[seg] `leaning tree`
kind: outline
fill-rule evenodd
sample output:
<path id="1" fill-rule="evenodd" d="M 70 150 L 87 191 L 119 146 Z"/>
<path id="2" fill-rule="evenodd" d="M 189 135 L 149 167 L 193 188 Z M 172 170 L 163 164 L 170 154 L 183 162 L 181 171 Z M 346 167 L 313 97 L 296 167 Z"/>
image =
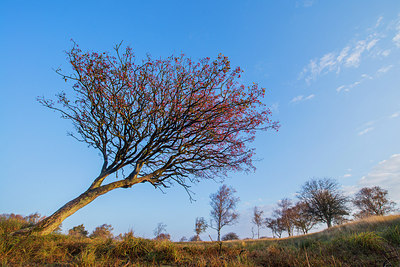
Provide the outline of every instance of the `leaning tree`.
<path id="1" fill-rule="evenodd" d="M 82 52 L 75 43 L 71 49 L 66 53 L 73 70 L 71 74 L 67 74 L 59 69 L 56 71 L 63 79 L 74 83 L 70 91 L 59 93 L 54 100 L 42 97 L 37 100 L 46 107 L 59 112 L 62 117 L 71 121 L 75 129 L 71 135 L 78 140 L 87 144 L 100 152 L 102 163 L 98 176 L 94 178 L 86 191 L 63 206 L 53 214 L 24 232 L 39 235 L 49 234 L 66 218 L 98 197 L 116 188 L 129 188 L 138 183 L 148 183 L 156 187 L 166 187 L 175 182 L 187 190 L 190 183 L 218 176 L 225 177 L 228 171 L 248 170 L 253 169 L 252 160 L 254 149 L 248 146 L 249 142 L 254 141 L 256 130 L 278 129 L 278 123 L 270 120 L 270 111 L 261 101 L 266 91 L 254 83 L 249 86 L 241 85 L 238 80 L 242 71 L 238 68 L 231 68 L 230 62 L 226 56 L 220 55 L 214 60 L 207 58 L 196 61 L 184 56 L 173 56 L 163 59 L 154 59 L 149 56 L 138 63 L 130 47 L 120 52 L 120 45 L 116 46 L 114 57 L 110 53 Z M 111 181 L 106 178 L 119 173 L 118 180 Z"/>

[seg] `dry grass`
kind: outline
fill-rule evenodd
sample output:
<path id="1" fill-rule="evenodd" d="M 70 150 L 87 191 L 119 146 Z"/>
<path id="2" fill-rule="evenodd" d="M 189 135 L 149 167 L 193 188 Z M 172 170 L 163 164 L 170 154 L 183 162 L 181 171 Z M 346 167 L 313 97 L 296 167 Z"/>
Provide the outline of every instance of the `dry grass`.
<path id="1" fill-rule="evenodd" d="M 336 227 L 316 233 L 283 239 L 272 239 L 228 241 L 220 243 L 216 242 L 184 242 L 176 243 L 168 241 L 159 241 L 137 238 L 131 233 L 125 234 L 121 240 L 80 238 L 54 234 L 43 237 L 30 237 L 26 238 L 12 237 L 7 234 L 10 230 L 16 228 L 15 222 L 0 221 L 0 266 L 39 266 L 43 265 L 58 266 L 159 266 L 163 265 L 182 266 L 382 266 L 389 263 L 393 266 L 398 266 L 400 262 L 400 216 L 387 216 L 385 217 L 374 217 Z"/>

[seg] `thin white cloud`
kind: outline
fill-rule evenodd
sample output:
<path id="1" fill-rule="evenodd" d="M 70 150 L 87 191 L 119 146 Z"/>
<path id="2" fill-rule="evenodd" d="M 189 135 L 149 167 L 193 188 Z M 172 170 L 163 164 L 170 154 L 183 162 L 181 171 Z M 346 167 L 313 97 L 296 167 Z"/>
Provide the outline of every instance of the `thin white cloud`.
<path id="1" fill-rule="evenodd" d="M 385 73 L 389 71 L 389 70 L 393 68 L 393 65 L 389 65 L 387 66 L 382 67 L 376 72 L 379 73 Z"/>
<path id="2" fill-rule="evenodd" d="M 380 26 L 383 19 L 383 18 L 384 17 L 380 16 L 377 21 L 375 25 L 375 28 L 378 28 Z"/>
<path id="3" fill-rule="evenodd" d="M 374 78 L 367 74 L 362 74 L 360 80 L 359 80 L 347 85 L 342 85 L 336 88 L 336 90 L 338 93 L 343 92 L 348 92 L 352 89 L 358 86 L 362 83 L 367 80 L 370 80 Z"/>
<path id="4" fill-rule="evenodd" d="M 345 85 L 341 85 L 343 86 L 339 86 L 336 90 L 338 93 L 342 91 L 342 90 L 347 91 L 345 90 L 349 91 L 348 88 L 347 90 Z"/>
<path id="5" fill-rule="evenodd" d="M 300 95 L 293 98 L 290 102 L 291 103 L 299 102 L 309 100 L 314 98 L 315 96 L 316 95 L 312 94 L 310 95 L 309 95 L 305 97 L 304 95 Z"/>
<path id="6" fill-rule="evenodd" d="M 357 44 L 345 61 L 345 66 L 350 67 L 358 67 L 360 63 L 362 53 L 366 50 L 367 46 L 365 39 L 360 41 L 358 41 Z"/>
<path id="7" fill-rule="evenodd" d="M 380 51 L 379 50 L 378 55 L 382 55 L 382 56 L 386 57 L 390 55 L 391 51 L 390 49 L 388 49 L 384 50 Z"/>
<path id="8" fill-rule="evenodd" d="M 394 200 L 398 202 L 400 201 L 400 194 L 397 193 L 400 192 L 400 154 L 393 154 L 389 159 L 381 161 L 380 163 L 373 167 L 371 171 L 365 176 L 360 179 L 358 183 L 360 187 L 364 187 L 379 186 L 385 189 L 389 190 L 389 194 L 392 198 Z"/>
<path id="9" fill-rule="evenodd" d="M 369 127 L 359 132 L 358 135 L 360 136 L 364 135 L 369 132 L 375 129 L 373 128 L 375 127 Z"/>
<path id="10" fill-rule="evenodd" d="M 347 57 L 349 50 L 350 52 L 350 48 L 351 47 L 347 46 L 345 48 L 344 47 L 338 56 L 337 59 L 338 63 L 341 63 L 345 57 Z"/>
<path id="11" fill-rule="evenodd" d="M 372 40 L 367 44 L 366 48 L 368 51 L 372 49 L 376 44 L 379 40 L 378 39 L 374 39 Z"/>
<path id="12" fill-rule="evenodd" d="M 394 36 L 392 40 L 393 40 L 393 41 L 397 47 L 400 47 L 400 32 L 398 33 Z"/>
<path id="13" fill-rule="evenodd" d="M 272 104 L 271 103 L 270 110 L 273 112 L 279 113 L 279 104 L 280 103 L 276 102 Z"/>
<path id="14" fill-rule="evenodd" d="M 391 118 L 396 118 L 400 116 L 400 112 L 395 112 L 397 113 L 393 113 L 390 117 Z"/>
<path id="15" fill-rule="evenodd" d="M 347 178 L 352 176 L 352 174 L 345 174 L 344 173 L 343 178 Z"/>
<path id="16" fill-rule="evenodd" d="M 319 77 L 328 73 L 335 72 L 338 74 L 345 68 L 358 68 L 366 58 L 371 59 L 378 59 L 384 57 L 388 57 L 396 47 L 400 48 L 400 16 L 395 20 L 393 20 L 384 25 L 383 17 L 379 17 L 372 28 L 367 28 L 364 33 L 365 37 L 356 39 L 347 43 L 343 48 L 334 51 L 328 52 L 319 57 L 310 60 L 300 73 L 298 78 L 304 80 L 308 85 Z M 342 88 L 338 87 L 337 92 L 346 91 L 344 87 Z M 397 25 L 394 27 L 390 25 Z"/>
<path id="17" fill-rule="evenodd" d="M 300 95 L 295 97 L 289 102 L 293 103 L 298 102 L 302 100 L 303 100 L 304 96 L 302 95 Z"/>
<path id="18" fill-rule="evenodd" d="M 309 100 L 314 98 L 315 96 L 316 95 L 312 94 L 308 96 L 303 100 Z"/>

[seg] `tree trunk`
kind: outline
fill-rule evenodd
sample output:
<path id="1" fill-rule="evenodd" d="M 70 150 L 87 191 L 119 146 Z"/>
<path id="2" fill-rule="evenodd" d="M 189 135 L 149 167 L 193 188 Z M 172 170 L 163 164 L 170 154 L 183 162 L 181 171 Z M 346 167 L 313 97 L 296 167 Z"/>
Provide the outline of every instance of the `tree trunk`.
<path id="1" fill-rule="evenodd" d="M 44 219 L 35 225 L 31 227 L 22 229 L 17 231 L 12 234 L 15 235 L 34 235 L 38 236 L 45 235 L 52 233 L 66 218 L 73 214 L 78 210 L 90 203 L 95 199 L 100 196 L 116 188 L 126 186 L 130 186 L 142 181 L 129 182 L 125 180 L 121 180 L 106 185 L 94 188 L 90 188 L 85 192 L 76 198 L 70 201 L 50 216 Z"/>
<path id="2" fill-rule="evenodd" d="M 332 225 L 332 224 L 331 220 L 327 220 L 327 226 L 329 229 Z"/>

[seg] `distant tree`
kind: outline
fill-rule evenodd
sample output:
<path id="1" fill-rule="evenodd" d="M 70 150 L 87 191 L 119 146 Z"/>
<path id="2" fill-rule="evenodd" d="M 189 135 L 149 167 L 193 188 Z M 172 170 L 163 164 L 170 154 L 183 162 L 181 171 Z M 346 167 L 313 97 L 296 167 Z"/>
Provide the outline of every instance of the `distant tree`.
<path id="1" fill-rule="evenodd" d="M 195 228 L 194 230 L 196 234 L 196 240 L 190 240 L 193 241 L 201 241 L 200 236 L 201 233 L 205 232 L 206 228 L 207 230 L 208 225 L 206 221 L 203 217 L 197 217 L 195 221 Z"/>
<path id="2" fill-rule="evenodd" d="M 222 237 L 222 241 L 237 240 L 239 240 L 239 238 L 237 234 L 233 232 L 231 232 L 226 234 Z"/>
<path id="3" fill-rule="evenodd" d="M 42 216 L 38 213 L 37 212 L 32 214 L 31 214 L 25 217 L 26 221 L 32 225 L 34 225 L 41 221 L 42 220 L 46 218 L 46 216 Z"/>
<path id="4" fill-rule="evenodd" d="M 197 235 L 193 235 L 195 236 L 190 237 L 189 241 L 194 242 L 201 241 L 200 237 Z"/>
<path id="5" fill-rule="evenodd" d="M 271 231 L 273 235 L 273 237 L 276 237 L 281 238 L 282 234 L 282 233 L 284 230 L 284 226 L 283 226 L 281 218 L 266 218 L 264 222 L 267 228 L 271 229 Z"/>
<path id="6" fill-rule="evenodd" d="M 184 235 L 180 240 L 179 242 L 186 242 L 187 240 L 187 239 Z"/>
<path id="7" fill-rule="evenodd" d="M 226 56 L 220 55 L 214 60 L 207 58 L 196 61 L 184 56 L 153 59 L 149 56 L 142 61 L 136 60 L 133 51 L 129 47 L 123 52 L 119 51 L 120 45 L 116 46 L 115 57 L 108 53 L 82 52 L 76 44 L 66 53 L 73 70 L 71 74 L 60 70 L 56 70 L 63 80 L 75 83 L 69 91 L 59 93 L 54 100 L 42 97 L 37 100 L 47 108 L 57 111 L 62 117 L 71 121 L 77 131 L 70 136 L 98 150 L 102 159 L 102 167 L 86 191 L 66 204 L 50 216 L 25 232 L 40 235 L 49 234 L 65 219 L 103 194 L 118 188 L 128 188 L 141 183 L 148 183 L 156 187 L 167 187 L 172 183 L 177 183 L 187 189 L 188 183 L 223 176 L 229 171 L 253 170 L 252 159 L 255 150 L 248 146 L 258 130 L 278 129 L 279 125 L 270 120 L 271 112 L 262 102 L 266 90 L 253 83 L 250 87 L 239 84 L 241 69 L 231 67 L 230 62 Z M 110 176 L 115 176 L 115 181 L 106 178 Z"/>
<path id="8" fill-rule="evenodd" d="M 75 226 L 71 229 L 68 231 L 68 235 L 76 237 L 87 237 L 88 233 L 85 228 L 83 224 L 77 226 Z"/>
<path id="9" fill-rule="evenodd" d="M 347 206 L 348 198 L 343 195 L 336 180 L 329 178 L 324 178 L 322 179 L 312 179 L 304 184 L 301 189 L 298 196 L 300 200 L 304 202 L 307 206 L 307 211 L 316 221 L 326 223 L 329 229 L 334 221 L 340 221 L 344 216 L 349 215 L 349 209 Z"/>
<path id="10" fill-rule="evenodd" d="M 392 201 L 388 198 L 388 191 L 378 186 L 372 187 L 365 187 L 359 190 L 356 194 L 352 201 L 352 202 L 360 211 L 354 215 L 359 218 L 362 218 L 374 215 L 384 215 L 390 212 L 395 210 L 396 203 Z"/>
<path id="11" fill-rule="evenodd" d="M 235 211 L 237 203 L 239 202 L 239 198 L 234 196 L 236 190 L 231 187 L 225 186 L 227 185 L 222 185 L 216 193 L 210 195 L 211 214 L 211 222 L 210 227 L 217 230 L 218 238 L 217 240 L 220 241 L 220 232 L 223 227 L 226 226 L 235 224 L 237 222 L 238 216 L 237 212 Z"/>
<path id="12" fill-rule="evenodd" d="M 304 234 L 307 234 L 309 230 L 311 230 L 313 226 L 317 223 L 314 219 L 314 217 L 308 212 L 308 208 L 307 204 L 301 201 L 300 201 L 296 203 L 296 205 L 292 208 L 293 210 L 293 214 L 294 224 L 297 230 Z"/>
<path id="13" fill-rule="evenodd" d="M 163 239 L 165 238 L 167 234 L 166 233 L 166 229 L 167 225 L 161 222 L 157 224 L 157 226 L 153 231 L 155 238 L 156 239 Z"/>
<path id="14" fill-rule="evenodd" d="M 112 226 L 107 224 L 103 224 L 103 225 L 96 227 L 95 229 L 90 236 L 92 238 L 99 238 L 103 239 L 112 238 L 113 236 L 112 232 L 113 228 Z"/>
<path id="15" fill-rule="evenodd" d="M 156 240 L 170 240 L 171 238 L 170 234 L 166 233 L 162 233 L 158 235 L 155 239 Z"/>
<path id="16" fill-rule="evenodd" d="M 287 198 L 284 198 L 278 202 L 278 206 L 279 207 L 274 210 L 274 215 L 279 221 L 284 230 L 288 233 L 288 236 L 292 236 L 295 225 L 295 222 L 296 212 L 293 208 L 293 204 L 291 200 Z"/>
<path id="17" fill-rule="evenodd" d="M 262 217 L 263 213 L 263 211 L 258 209 L 257 207 L 254 207 L 253 213 L 252 222 L 257 228 L 257 237 L 259 240 L 260 236 L 260 227 L 261 229 L 264 224 L 264 221 Z"/>

